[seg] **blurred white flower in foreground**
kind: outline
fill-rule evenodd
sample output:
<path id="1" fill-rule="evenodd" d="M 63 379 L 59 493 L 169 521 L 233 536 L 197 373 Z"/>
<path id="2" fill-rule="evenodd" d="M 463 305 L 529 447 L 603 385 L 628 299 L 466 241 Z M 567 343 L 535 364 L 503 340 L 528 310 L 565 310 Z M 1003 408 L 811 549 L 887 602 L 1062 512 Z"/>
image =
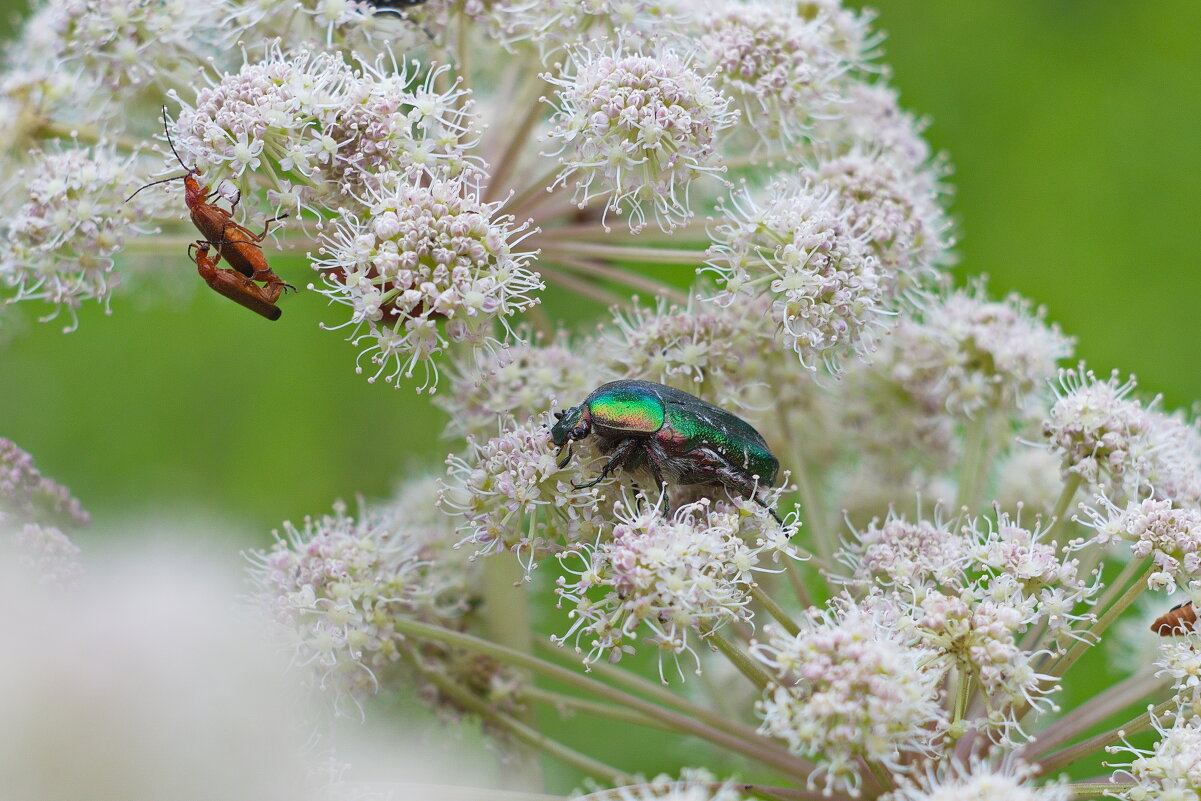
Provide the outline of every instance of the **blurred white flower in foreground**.
<path id="1" fill-rule="evenodd" d="M 0 770 L 6 801 L 117 799 L 124 801 L 207 801 L 244 798 L 296 801 L 318 797 L 306 787 L 312 775 L 300 764 L 307 736 L 303 697 L 287 675 L 286 657 L 271 649 L 252 615 L 230 601 L 240 593 L 238 583 L 226 579 L 214 563 L 193 553 L 150 555 L 141 552 L 90 565 L 86 576 L 68 592 L 40 585 L 0 552 L 0 600 L 6 608 L 24 610 L 0 620 Z"/>

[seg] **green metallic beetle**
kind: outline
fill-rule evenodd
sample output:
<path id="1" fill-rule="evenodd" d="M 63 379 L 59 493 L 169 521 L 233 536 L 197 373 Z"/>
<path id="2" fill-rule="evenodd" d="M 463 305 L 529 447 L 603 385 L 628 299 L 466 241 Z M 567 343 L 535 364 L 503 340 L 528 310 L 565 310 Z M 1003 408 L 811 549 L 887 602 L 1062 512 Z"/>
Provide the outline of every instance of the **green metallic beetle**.
<path id="1" fill-rule="evenodd" d="M 778 522 L 781 518 L 756 495 L 759 488 L 773 485 L 780 465 L 759 433 L 745 421 L 686 392 L 649 381 L 623 380 L 606 383 L 591 393 L 582 403 L 555 414 L 557 421 L 551 429 L 551 440 L 560 451 L 568 449 L 559 466 L 564 468 L 572 459 L 571 443 L 595 434 L 601 452 L 610 456 L 597 479 L 576 488 L 593 486 L 620 466 L 632 471 L 646 466 L 660 487 L 665 487 L 668 479 L 680 485 L 710 485 L 726 487 L 768 509 Z"/>

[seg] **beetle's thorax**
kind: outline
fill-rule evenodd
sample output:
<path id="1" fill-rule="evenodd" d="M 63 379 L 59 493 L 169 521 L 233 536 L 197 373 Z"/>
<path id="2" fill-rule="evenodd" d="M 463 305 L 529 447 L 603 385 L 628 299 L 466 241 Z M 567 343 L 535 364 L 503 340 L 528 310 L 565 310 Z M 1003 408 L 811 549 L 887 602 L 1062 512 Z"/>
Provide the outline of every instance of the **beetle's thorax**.
<path id="1" fill-rule="evenodd" d="M 190 209 L 199 204 L 206 204 L 210 193 L 207 187 L 202 185 L 197 178 L 200 174 L 198 171 L 193 170 L 184 176 L 185 192 L 185 202 Z"/>

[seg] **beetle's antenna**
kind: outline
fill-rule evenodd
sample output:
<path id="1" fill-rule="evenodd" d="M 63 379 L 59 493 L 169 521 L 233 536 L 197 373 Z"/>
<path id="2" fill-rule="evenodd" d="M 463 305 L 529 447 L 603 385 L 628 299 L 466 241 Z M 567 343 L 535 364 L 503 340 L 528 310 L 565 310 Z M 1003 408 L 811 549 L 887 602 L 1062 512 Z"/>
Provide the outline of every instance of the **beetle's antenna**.
<path id="1" fill-rule="evenodd" d="M 170 135 L 168 123 L 168 110 L 165 105 L 162 109 L 163 116 L 164 132 L 172 152 L 175 156 L 181 167 L 187 171 L 186 176 L 181 176 L 166 178 L 151 182 L 142 186 L 127 198 L 124 202 L 128 202 L 141 191 L 148 187 L 184 178 L 195 173 L 195 170 L 186 166 L 179 155 L 174 146 L 173 141 Z"/>
<path id="2" fill-rule="evenodd" d="M 170 135 L 168 123 L 168 111 L 165 105 L 162 110 L 163 114 L 164 131 L 171 150 L 179 162 L 181 166 L 191 174 L 195 172 L 194 168 L 190 168 L 186 166 L 176 150 L 174 146 L 173 141 Z"/>
<path id="3" fill-rule="evenodd" d="M 128 197 L 124 202 L 128 202 L 141 191 L 146 188 L 163 183 L 181 179 L 187 177 L 186 175 L 184 176 L 179 176 L 161 179 L 145 184 Z"/>

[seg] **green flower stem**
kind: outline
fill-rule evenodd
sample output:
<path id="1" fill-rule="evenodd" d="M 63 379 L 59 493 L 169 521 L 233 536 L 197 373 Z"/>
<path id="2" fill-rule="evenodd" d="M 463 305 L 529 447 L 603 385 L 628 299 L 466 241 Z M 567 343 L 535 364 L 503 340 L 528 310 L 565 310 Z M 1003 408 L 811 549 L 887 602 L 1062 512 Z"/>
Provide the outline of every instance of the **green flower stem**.
<path id="1" fill-rule="evenodd" d="M 813 768 L 812 764 L 795 757 L 773 742 L 759 735 L 753 740 L 735 735 L 724 729 L 708 725 L 686 715 L 675 712 L 562 667 L 477 637 L 405 618 L 397 618 L 394 622 L 397 632 L 403 635 L 432 640 L 494 658 L 499 661 L 529 670 L 534 673 L 664 720 L 678 733 L 693 735 L 719 746 L 755 759 L 791 778 L 804 780 Z"/>
<path id="2" fill-rule="evenodd" d="M 1090 629 L 1085 634 L 1098 642 L 1101 636 L 1125 609 L 1129 607 L 1146 588 L 1146 581 L 1157 569 L 1152 565 L 1143 572 L 1118 600 L 1113 603 Z M 1092 644 L 1087 641 L 1080 641 L 1063 657 L 1048 670 L 1048 674 L 1057 678 L 1063 676 L 1087 650 Z"/>
<path id="3" fill-rule="evenodd" d="M 1057 536 L 1062 530 L 1067 521 L 1067 510 L 1083 482 L 1082 476 L 1076 473 L 1070 473 L 1052 511 L 1053 522 L 1047 536 L 1050 541 L 1057 542 Z"/>
<path id="4" fill-rule="evenodd" d="M 94 125 L 69 125 L 47 118 L 40 118 L 31 130 L 31 136 L 40 139 L 69 139 L 87 145 L 94 145 L 103 142 L 111 142 L 120 150 L 128 153 L 149 149 L 146 142 L 125 137 L 112 137 L 103 135 Z"/>
<path id="5" fill-rule="evenodd" d="M 1147 696 L 1155 694 L 1168 684 L 1168 680 L 1154 678 L 1152 669 L 1146 669 L 1126 678 L 1073 710 L 1039 733 L 1036 739 L 1019 751 L 1019 755 L 1026 763 L 1037 762 L 1040 756 L 1065 743 L 1124 708 Z"/>
<path id="6" fill-rule="evenodd" d="M 500 198 L 509 188 L 507 184 L 513 171 L 521 160 L 522 153 L 538 123 L 544 117 L 545 107 L 538 99 L 547 85 L 539 76 L 540 71 L 536 65 L 524 60 L 521 73 L 524 79 L 520 87 L 513 93 L 517 100 L 513 107 L 525 110 L 511 127 L 507 126 L 502 133 L 505 137 L 503 149 L 493 158 L 487 158 L 488 163 L 495 166 L 484 193 L 485 200 L 492 201 Z"/>
<path id="7" fill-rule="evenodd" d="M 591 666 L 592 671 L 615 683 L 636 691 L 664 705 L 681 711 L 690 719 L 699 720 L 711 727 L 747 741 L 759 743 L 763 747 L 775 750 L 780 757 L 794 760 L 806 774 L 815 769 L 814 765 L 798 757 L 792 756 L 775 742 L 765 739 L 752 728 L 690 701 L 663 688 L 660 684 L 649 681 L 631 672 L 603 663 L 596 663 Z M 554 648 L 548 643 L 539 640 L 536 644 L 547 650 Z"/>
<path id="8" fill-rule="evenodd" d="M 551 282 L 590 298 L 606 307 L 624 304 L 628 299 L 615 292 L 604 288 L 594 283 L 548 266 L 540 262 L 537 269 L 540 274 Z"/>
<path id="9" fill-rule="evenodd" d="M 1098 752 L 1108 746 L 1113 745 L 1130 736 L 1152 728 L 1152 719 L 1178 706 L 1177 700 L 1173 697 L 1154 707 L 1150 707 L 1141 715 L 1109 731 L 1102 733 L 1038 760 L 1036 775 L 1045 775 L 1053 773 L 1090 754 Z"/>
<path id="10" fill-rule="evenodd" d="M 578 242 L 565 246 L 547 242 L 542 246 L 546 255 L 552 258 L 560 253 L 570 256 L 588 256 L 613 261 L 655 264 L 672 264 L 699 267 L 704 266 L 706 250 L 675 249 Z"/>
<path id="11" fill-rule="evenodd" d="M 714 794 L 725 787 L 762 798 L 778 799 L 782 801 L 850 801 L 848 796 L 836 794 L 825 795 L 819 792 L 796 788 L 737 782 L 679 782 L 683 790 L 695 788 L 702 789 Z M 571 801 L 619 801 L 623 798 L 622 792 L 627 793 L 624 797 L 628 798 L 631 791 L 635 792 L 646 785 L 639 785 L 610 789 L 574 797 Z"/>
<path id="12" fill-rule="evenodd" d="M 965 423 L 963 451 L 963 456 L 959 472 L 959 485 L 956 503 L 957 507 L 975 510 L 980 502 L 983 491 L 988 464 L 987 454 L 988 448 L 987 427 L 988 419 L 983 413 L 977 417 L 971 418 Z"/>
<path id="13" fill-rule="evenodd" d="M 562 252 L 552 256 L 546 255 L 554 264 L 582 274 L 609 280 L 651 293 L 653 295 L 661 295 L 675 302 L 683 304 L 688 302 L 687 293 L 675 287 L 651 277 L 643 275 L 595 261 L 572 258 Z M 542 269 L 542 261 L 538 269 Z"/>
<path id="14" fill-rule="evenodd" d="M 804 522 L 807 526 L 810 541 L 815 545 L 818 567 L 822 569 L 828 569 L 832 562 L 833 545 L 825 536 L 829 530 L 825 524 L 823 507 L 820 502 L 816 488 L 816 483 L 804 456 L 800 441 L 794 432 L 783 406 L 779 406 L 777 416 L 780 426 L 786 437 L 793 462 L 794 474 L 804 513 Z"/>
<path id="15" fill-rule="evenodd" d="M 533 181 L 517 194 L 506 201 L 501 211 L 512 215 L 518 219 L 526 216 L 533 210 L 544 203 L 557 191 L 549 188 L 563 169 L 563 165 L 556 163 L 552 167 L 536 177 Z"/>
<path id="16" fill-rule="evenodd" d="M 770 676 L 760 669 L 755 661 L 744 651 L 732 642 L 727 639 L 718 631 L 712 631 L 703 637 L 721 653 L 749 680 L 761 691 L 765 690 L 772 682 Z"/>
<path id="17" fill-rule="evenodd" d="M 703 219 L 696 219 L 667 233 L 654 226 L 650 226 L 637 235 L 640 242 L 661 241 L 669 241 L 678 247 L 682 244 L 694 245 L 699 251 L 708 248 L 709 241 L 707 236 L 708 222 Z M 555 225 L 542 228 L 537 235 L 539 239 L 567 240 L 572 242 L 584 240 L 611 241 L 614 237 L 613 225 L 599 223 L 583 223 L 577 224 Z"/>
<path id="18" fill-rule="evenodd" d="M 498 710 L 438 671 L 426 668 L 415 654 L 410 651 L 410 656 L 425 680 L 431 682 L 441 692 L 460 706 L 474 713 L 482 719 L 507 731 L 520 741 L 586 774 L 601 780 L 616 784 L 623 784 L 635 781 L 631 775 L 603 763 L 566 746 L 514 717 Z"/>
<path id="19" fill-rule="evenodd" d="M 532 627 L 528 588 L 521 566 L 516 559 L 493 558 L 485 561 L 482 580 L 484 602 L 482 610 L 483 626 L 490 640 L 527 655 L 532 653 Z M 534 789 L 543 787 L 542 767 L 536 758 L 515 760 L 511 773 L 523 779 L 521 789 Z M 537 723 L 535 710 L 531 708 L 516 718 L 522 725 L 533 729 Z M 537 512 L 528 521 L 532 532 L 537 525 Z M 524 672 L 521 677 L 526 683 L 532 680 Z"/>
<path id="20" fill-rule="evenodd" d="M 668 731 L 675 731 L 671 726 L 658 718 L 609 703 L 589 700 L 532 686 L 526 686 L 520 691 L 523 698 L 547 704 L 561 710 L 577 711 L 631 724 Z"/>
<path id="21" fill-rule="evenodd" d="M 801 630 L 799 625 L 789 616 L 787 612 L 768 595 L 759 584 L 753 582 L 750 586 L 750 595 L 757 602 L 791 635 L 795 637 Z"/>
<path id="22" fill-rule="evenodd" d="M 1131 559 L 1123 568 L 1119 574 L 1108 586 L 1105 592 L 1095 605 L 1095 608 L 1108 608 L 1127 585 L 1133 576 L 1146 565 L 1146 560 Z"/>
<path id="23" fill-rule="evenodd" d="M 1088 799 L 1099 799 L 1110 797 L 1110 793 L 1118 791 L 1125 786 L 1129 786 L 1121 783 L 1101 782 L 1089 782 L 1063 785 L 1070 794 L 1070 798 L 1075 800 Z"/>

